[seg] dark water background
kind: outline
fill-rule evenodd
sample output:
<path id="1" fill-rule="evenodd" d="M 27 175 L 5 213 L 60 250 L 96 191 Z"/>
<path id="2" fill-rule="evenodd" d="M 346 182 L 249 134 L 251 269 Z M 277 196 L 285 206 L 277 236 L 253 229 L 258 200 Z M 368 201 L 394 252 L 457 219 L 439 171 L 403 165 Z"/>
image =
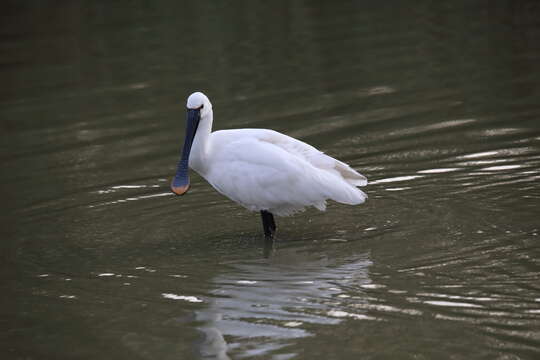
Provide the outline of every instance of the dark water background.
<path id="1" fill-rule="evenodd" d="M 2 5 L 0 32 L 1 227 L 0 350 L 4 359 L 540 359 L 540 36 L 540 3 L 536 1 L 371 2 L 281 1 L 270 2 L 8 1 Z M 178 199 L 168 193 L 168 181 L 175 167 L 183 135 L 186 97 L 194 90 L 204 90 L 214 103 L 214 128 L 257 127 L 274 129 L 301 139 L 352 165 L 370 179 L 367 204 L 355 207 L 332 203 L 324 214 L 313 209 L 292 218 L 278 219 L 279 235 L 273 248 L 265 248 L 259 217 L 224 198 L 196 175 L 189 195 Z"/>

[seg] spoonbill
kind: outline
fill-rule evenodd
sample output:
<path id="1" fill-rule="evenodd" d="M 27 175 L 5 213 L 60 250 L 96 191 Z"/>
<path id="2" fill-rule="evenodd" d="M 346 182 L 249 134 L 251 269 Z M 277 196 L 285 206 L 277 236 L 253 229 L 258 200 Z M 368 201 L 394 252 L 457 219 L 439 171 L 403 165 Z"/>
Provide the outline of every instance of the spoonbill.
<path id="1" fill-rule="evenodd" d="M 345 204 L 354 205 L 364 203 L 368 196 L 356 186 L 366 186 L 367 179 L 348 165 L 327 155 L 306 143 L 275 131 L 266 129 L 239 129 L 212 131 L 213 116 L 212 105 L 208 97 L 201 92 L 195 92 L 187 98 L 187 118 L 185 138 L 181 157 L 171 184 L 171 191 L 179 196 L 185 194 L 190 187 L 189 167 L 197 172 L 220 193 L 251 211 L 258 211 L 261 215 L 265 238 L 272 238 L 276 230 L 274 216 L 289 216 L 311 205 L 321 211 L 326 210 L 326 200 L 330 199 Z"/>

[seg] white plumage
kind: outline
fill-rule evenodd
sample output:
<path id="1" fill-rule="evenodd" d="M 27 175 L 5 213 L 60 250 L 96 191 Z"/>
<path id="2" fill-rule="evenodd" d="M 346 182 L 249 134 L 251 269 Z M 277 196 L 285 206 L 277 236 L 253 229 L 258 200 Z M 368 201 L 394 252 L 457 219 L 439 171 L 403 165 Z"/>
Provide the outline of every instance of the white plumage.
<path id="1" fill-rule="evenodd" d="M 346 164 L 327 155 L 308 144 L 272 130 L 262 129 L 244 129 L 212 131 L 213 112 L 211 103 L 203 93 L 195 92 L 187 100 L 187 109 L 200 109 L 200 118 L 189 156 L 189 166 L 209 182 L 217 191 L 251 211 L 265 210 L 278 216 L 288 216 L 311 205 L 324 212 L 327 199 L 350 205 L 362 204 L 368 196 L 356 187 L 367 185 L 367 179 Z"/>

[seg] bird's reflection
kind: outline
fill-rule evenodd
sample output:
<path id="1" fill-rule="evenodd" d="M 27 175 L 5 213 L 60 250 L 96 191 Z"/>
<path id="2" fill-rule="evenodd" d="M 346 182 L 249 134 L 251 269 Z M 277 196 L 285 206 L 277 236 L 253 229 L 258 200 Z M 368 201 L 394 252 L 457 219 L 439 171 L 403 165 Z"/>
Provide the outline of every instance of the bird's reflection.
<path id="1" fill-rule="evenodd" d="M 230 271 L 221 274 L 214 279 L 215 289 L 210 293 L 214 296 L 208 308 L 197 312 L 197 319 L 204 324 L 199 328 L 203 333 L 205 338 L 199 345 L 199 352 L 204 358 L 227 359 L 241 357 L 251 357 L 268 353 L 280 349 L 279 353 L 286 357 L 286 346 L 296 339 L 313 335 L 305 324 L 333 324 L 342 321 L 331 313 L 344 313 L 343 308 L 347 306 L 344 302 L 367 302 L 360 296 L 351 296 L 344 294 L 352 287 L 370 283 L 368 268 L 372 264 L 367 253 L 354 255 L 336 260 L 324 253 L 315 253 L 304 247 L 280 248 L 279 243 L 269 241 L 264 244 L 264 259 L 243 263 L 231 264 Z"/>
<path id="2" fill-rule="evenodd" d="M 275 249 L 275 240 L 272 238 L 265 237 L 264 242 L 263 250 L 263 254 L 264 258 L 269 258 L 273 253 Z"/>

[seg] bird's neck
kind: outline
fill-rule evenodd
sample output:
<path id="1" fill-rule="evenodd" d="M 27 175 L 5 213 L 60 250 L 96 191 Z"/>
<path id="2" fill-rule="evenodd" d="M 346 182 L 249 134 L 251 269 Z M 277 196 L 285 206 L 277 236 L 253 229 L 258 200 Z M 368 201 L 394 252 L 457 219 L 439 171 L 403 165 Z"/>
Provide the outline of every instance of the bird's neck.
<path id="1" fill-rule="evenodd" d="M 190 158 L 190 167 L 191 167 L 200 174 L 206 172 L 206 167 L 208 164 L 207 158 L 211 147 L 210 135 L 212 130 L 213 114 L 210 109 L 200 120 L 193 143 Z"/>

